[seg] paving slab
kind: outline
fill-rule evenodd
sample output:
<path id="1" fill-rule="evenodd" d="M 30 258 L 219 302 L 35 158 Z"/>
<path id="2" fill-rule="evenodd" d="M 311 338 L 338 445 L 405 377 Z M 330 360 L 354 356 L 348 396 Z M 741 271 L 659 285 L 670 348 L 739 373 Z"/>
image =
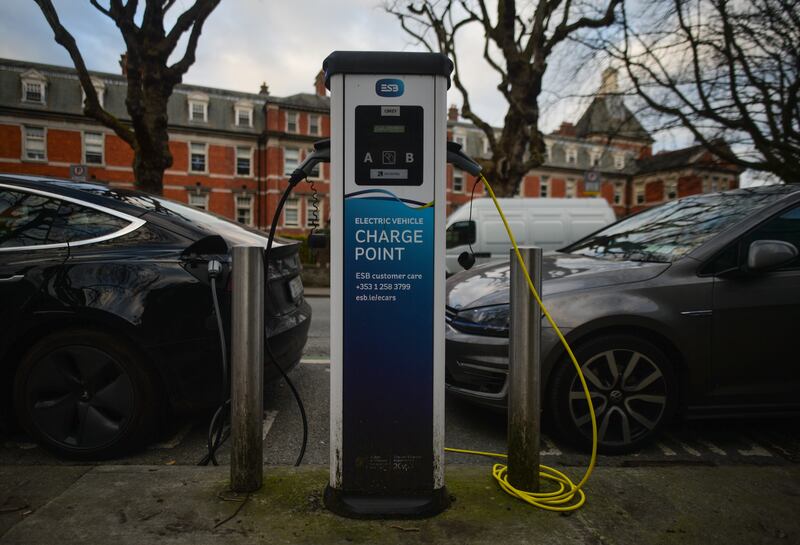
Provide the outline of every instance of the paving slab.
<path id="1" fill-rule="evenodd" d="M 586 507 L 568 516 L 533 508 L 500 492 L 489 474 L 489 466 L 463 465 L 447 469 L 447 486 L 455 501 L 447 511 L 432 519 L 368 521 L 344 519 L 327 512 L 320 499 L 328 476 L 327 467 L 266 467 L 264 488 L 245 499 L 227 494 L 228 467 L 202 468 L 187 466 L 99 466 L 85 473 L 59 495 L 13 526 L 0 540 L 2 544 L 57 543 L 61 545 L 95 543 L 134 544 L 277 543 L 318 544 L 327 543 L 400 544 L 433 543 L 512 545 L 517 544 L 710 544 L 800 543 L 800 469 L 796 466 L 599 468 L 590 482 Z"/>

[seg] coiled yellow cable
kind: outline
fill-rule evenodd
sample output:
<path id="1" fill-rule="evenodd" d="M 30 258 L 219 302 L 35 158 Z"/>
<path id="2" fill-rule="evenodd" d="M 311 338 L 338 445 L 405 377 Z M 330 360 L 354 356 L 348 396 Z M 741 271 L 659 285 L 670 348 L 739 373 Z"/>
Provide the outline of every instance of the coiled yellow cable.
<path id="1" fill-rule="evenodd" d="M 582 479 L 576 484 L 565 474 L 551 467 L 540 465 L 539 470 L 540 479 L 557 482 L 557 489 L 553 491 L 536 493 L 517 489 L 508 482 L 506 464 L 494 463 L 492 474 L 502 489 L 512 496 L 532 505 L 546 510 L 559 512 L 572 511 L 581 507 L 586 502 L 586 496 L 583 490 L 596 464 L 598 441 L 596 416 L 588 387 L 580 365 L 566 339 L 543 303 L 526 267 L 512 231 L 505 216 L 489 183 L 483 175 L 479 173 L 479 178 L 486 188 L 502 220 L 520 266 L 524 272 L 530 291 L 567 352 L 576 371 L 588 403 L 592 427 L 592 449 L 589 465 Z M 451 448 L 445 448 L 449 452 L 477 455 L 504 459 L 508 456 L 503 454 Z"/>

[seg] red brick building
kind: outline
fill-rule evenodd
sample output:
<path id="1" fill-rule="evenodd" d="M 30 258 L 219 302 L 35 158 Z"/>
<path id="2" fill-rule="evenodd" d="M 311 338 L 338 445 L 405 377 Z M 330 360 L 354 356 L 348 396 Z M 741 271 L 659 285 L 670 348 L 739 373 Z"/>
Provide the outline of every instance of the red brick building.
<path id="1" fill-rule="evenodd" d="M 271 96 L 265 84 L 257 94 L 179 84 L 169 101 L 170 147 L 174 160 L 164 177 L 164 195 L 262 229 L 268 227 L 289 175 L 311 149 L 314 141 L 330 135 L 329 102 L 321 73 L 314 82 L 314 93 L 301 93 L 286 97 Z M 547 161 L 524 178 L 519 194 L 526 197 L 584 197 L 587 177 L 600 180 L 600 195 L 609 201 L 619 216 L 681 196 L 737 187 L 739 170 L 718 160 L 698 146 L 652 156 L 652 139 L 616 94 L 615 74 L 607 71 L 598 94 L 576 124 L 566 123 L 546 137 Z M 82 114 L 83 93 L 73 68 L 0 59 L 0 172 L 50 175 L 69 177 L 75 166 L 85 167 L 85 178 L 133 188 L 132 150 L 110 130 Z M 287 204 L 280 226 L 284 234 L 308 233 L 317 207 L 321 226 L 329 223 L 329 165 L 323 165 L 312 180 L 318 196 L 316 208 L 310 183 L 302 183 Z M 124 103 L 126 80 L 121 74 L 93 73 L 92 79 L 105 108 L 122 120 L 128 119 Z M 489 153 L 484 134 L 472 124 L 459 120 L 457 108 L 449 111 L 448 137 L 463 144 L 469 155 L 483 158 Z M 468 201 L 474 180 L 465 173 L 448 165 L 448 212 Z M 475 194 L 482 197 L 482 187 Z"/>

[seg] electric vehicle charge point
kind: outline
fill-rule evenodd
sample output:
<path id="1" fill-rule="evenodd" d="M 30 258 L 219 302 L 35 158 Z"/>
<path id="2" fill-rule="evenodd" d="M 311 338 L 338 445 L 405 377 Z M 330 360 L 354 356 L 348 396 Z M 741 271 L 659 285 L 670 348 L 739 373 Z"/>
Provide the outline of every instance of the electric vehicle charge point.
<path id="1" fill-rule="evenodd" d="M 325 82 L 331 93 L 331 424 L 330 481 L 324 496 L 325 506 L 339 515 L 363 518 L 423 517 L 437 514 L 447 507 L 449 500 L 444 483 L 444 383 L 446 160 L 446 95 L 453 65 L 445 55 L 430 53 L 336 51 L 324 60 Z"/>

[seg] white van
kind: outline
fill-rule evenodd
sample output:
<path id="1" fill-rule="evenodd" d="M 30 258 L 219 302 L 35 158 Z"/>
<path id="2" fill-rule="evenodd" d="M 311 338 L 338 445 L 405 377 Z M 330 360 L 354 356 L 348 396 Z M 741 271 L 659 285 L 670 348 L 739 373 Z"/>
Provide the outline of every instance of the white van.
<path id="1" fill-rule="evenodd" d="M 563 247 L 615 221 L 615 214 L 606 200 L 601 198 L 503 198 L 498 200 L 519 245 L 537 246 L 548 252 Z M 501 219 L 490 198 L 478 198 L 473 201 L 471 223 L 469 219 L 470 205 L 466 203 L 450 215 L 447 221 L 446 246 L 446 266 L 448 275 L 463 270 L 458 261 L 458 256 L 469 249 L 470 242 L 475 255 L 477 264 L 508 259 L 511 245 Z"/>

